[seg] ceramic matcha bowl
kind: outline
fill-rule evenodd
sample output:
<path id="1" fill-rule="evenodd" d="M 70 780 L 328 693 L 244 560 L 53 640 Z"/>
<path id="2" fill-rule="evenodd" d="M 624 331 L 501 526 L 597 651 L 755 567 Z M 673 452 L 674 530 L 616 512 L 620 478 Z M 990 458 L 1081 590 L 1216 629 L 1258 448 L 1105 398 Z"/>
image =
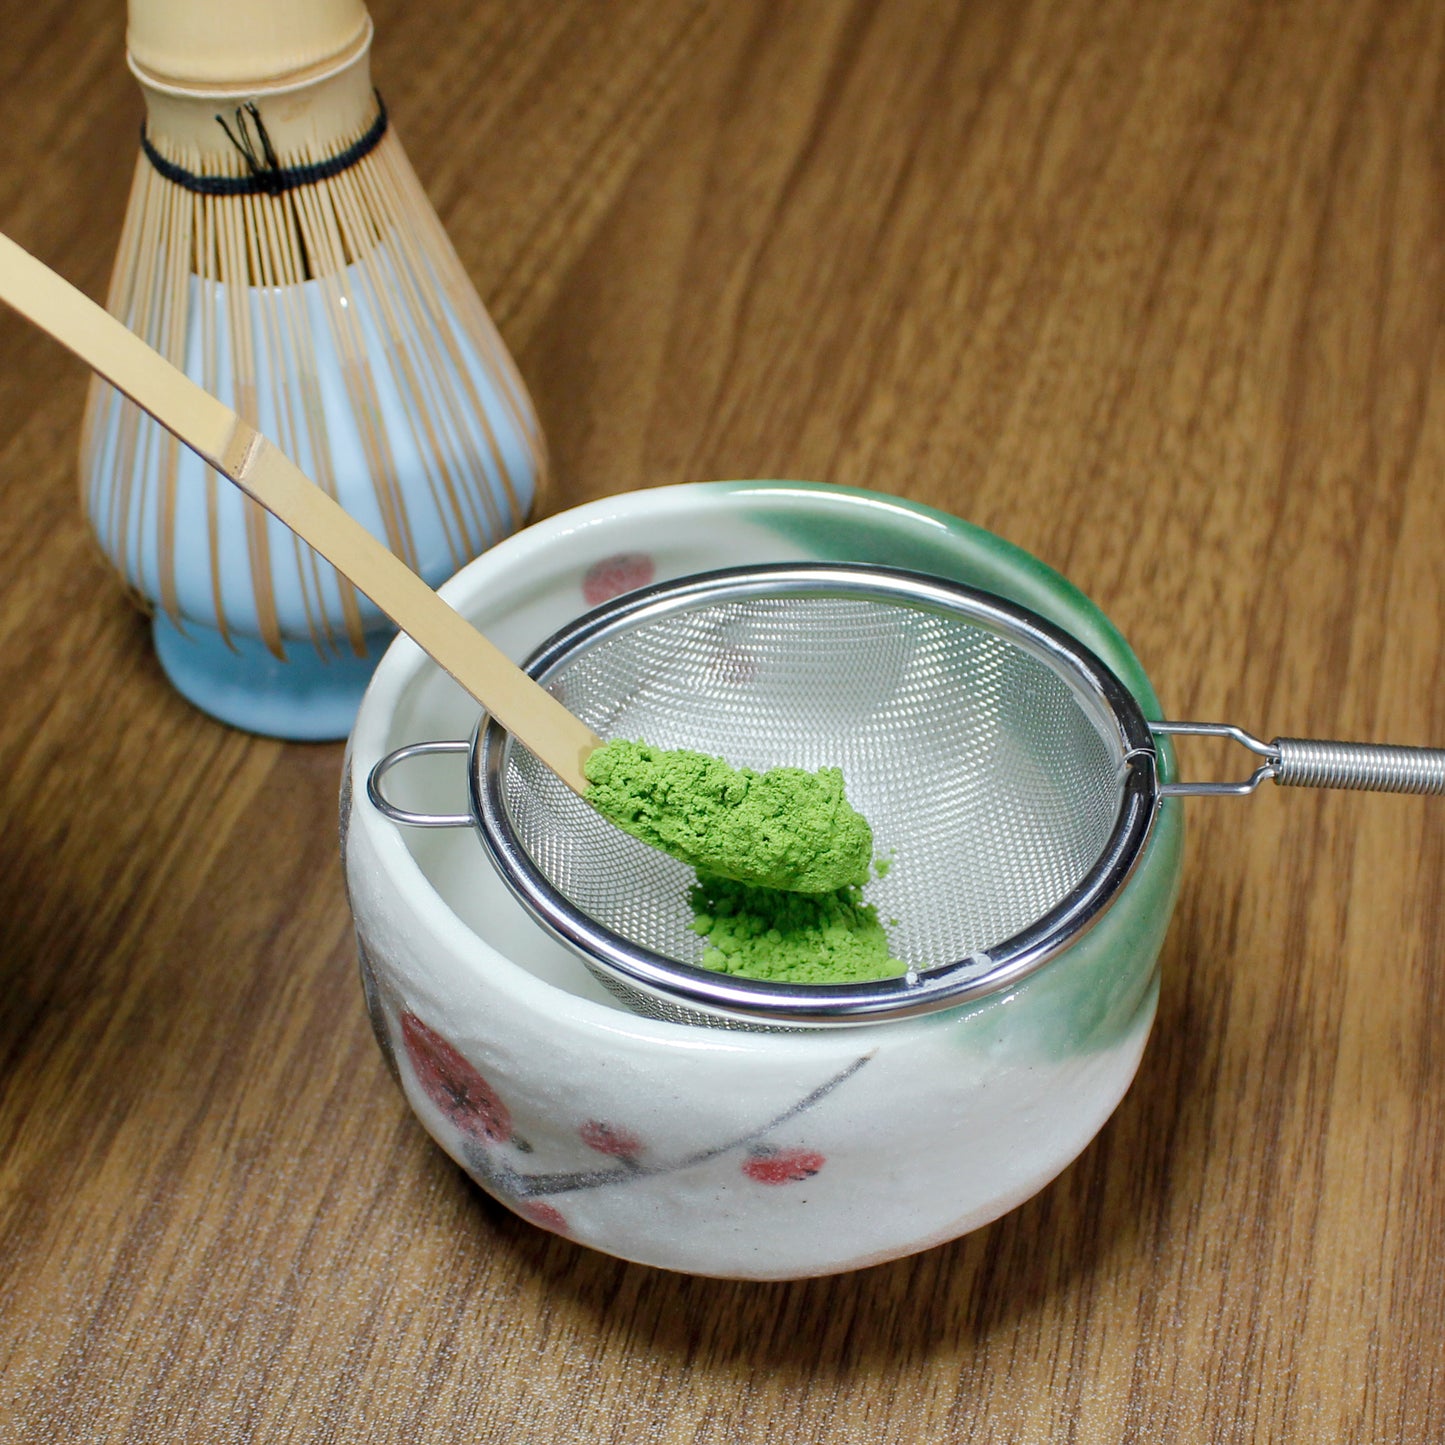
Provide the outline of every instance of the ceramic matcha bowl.
<path id="1" fill-rule="evenodd" d="M 1038 1191 L 1076 1157 L 1108 1118 L 1132 1080 L 1156 1010 L 1158 952 L 1172 908 L 1181 863 L 1182 821 L 1177 800 L 1164 801 L 1141 863 L 1102 920 L 1066 951 L 1009 989 L 924 1018 L 807 1032 L 738 1032 L 649 1019 L 626 1011 L 571 954 L 530 920 L 494 873 L 474 832 L 398 828 L 367 801 L 366 779 L 381 757 L 408 743 L 470 735 L 477 707 L 406 638 L 384 657 L 360 708 L 349 750 L 341 813 L 345 868 L 371 1022 L 411 1106 L 441 1147 L 488 1192 L 531 1222 L 621 1258 L 708 1276 L 780 1280 L 852 1269 L 921 1250 L 979 1227 Z M 1157 717 L 1157 704 L 1137 661 L 1106 618 L 1062 578 L 1017 549 L 954 518 L 875 494 L 807 484 L 719 483 L 662 488 L 601 501 L 549 519 L 496 546 L 446 584 L 448 600 L 519 661 L 571 618 L 629 588 L 722 566 L 811 559 L 889 564 L 965 582 L 1031 608 L 1092 648 Z M 387 784 L 403 805 L 424 812 L 465 811 L 465 756 L 417 760 Z"/>

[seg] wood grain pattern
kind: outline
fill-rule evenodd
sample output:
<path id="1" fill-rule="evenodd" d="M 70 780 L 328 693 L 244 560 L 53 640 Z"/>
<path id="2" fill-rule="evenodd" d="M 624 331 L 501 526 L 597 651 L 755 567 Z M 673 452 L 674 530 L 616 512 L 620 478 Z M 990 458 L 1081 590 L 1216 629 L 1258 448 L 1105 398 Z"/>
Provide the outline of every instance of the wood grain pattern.
<path id="1" fill-rule="evenodd" d="M 283 745 L 223 730 L 173 695 L 80 524 L 72 465 L 86 378 L 64 353 L 4 314 L 0 323 L 0 1441 L 204 1441 L 1095 1442 L 1430 1442 L 1445 1439 L 1445 976 L 1441 930 L 1445 811 L 1438 800 L 1285 794 L 1194 807 L 1185 883 L 1165 955 L 1160 1017 L 1137 1083 L 1097 1142 L 1045 1193 L 975 1236 L 888 1267 L 785 1287 L 697 1281 L 621 1264 L 546 1236 L 484 1200 L 423 1136 L 385 1072 L 362 1012 L 334 841 L 341 748 Z M 965 514 L 1063 569 L 1120 622 L 1174 715 L 1218 716 L 1258 730 L 1445 743 L 1445 10 L 1428 0 L 1152 5 L 1139 0 L 622 1 L 376 0 L 376 72 L 403 140 L 532 387 L 556 463 L 549 511 L 620 489 L 705 477 L 796 476 L 870 486 Z M 0 3 L 0 227 L 95 296 L 103 292 L 134 154 L 140 103 L 123 65 L 120 5 Z"/>

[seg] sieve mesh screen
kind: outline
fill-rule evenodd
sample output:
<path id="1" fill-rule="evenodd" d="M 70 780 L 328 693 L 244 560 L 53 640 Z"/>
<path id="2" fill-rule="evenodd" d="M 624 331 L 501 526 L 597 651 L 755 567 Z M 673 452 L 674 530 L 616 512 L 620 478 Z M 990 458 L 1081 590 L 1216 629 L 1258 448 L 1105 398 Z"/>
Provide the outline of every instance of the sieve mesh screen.
<path id="1" fill-rule="evenodd" d="M 1054 667 L 998 631 L 958 614 L 865 597 L 789 595 L 713 601 L 628 627 L 563 660 L 548 685 L 602 737 L 644 738 L 655 746 L 694 748 L 761 771 L 780 764 L 841 767 L 850 800 L 873 826 L 877 851 L 890 866 L 865 892 L 888 927 L 895 954 L 920 971 L 981 953 L 1029 926 L 1071 893 L 1106 848 L 1121 806 L 1121 753 L 1107 717 Z M 501 796 L 517 840 L 551 884 L 579 910 L 633 943 L 679 962 L 695 962 L 703 944 L 690 928 L 690 869 L 613 828 L 515 743 L 507 742 Z"/>

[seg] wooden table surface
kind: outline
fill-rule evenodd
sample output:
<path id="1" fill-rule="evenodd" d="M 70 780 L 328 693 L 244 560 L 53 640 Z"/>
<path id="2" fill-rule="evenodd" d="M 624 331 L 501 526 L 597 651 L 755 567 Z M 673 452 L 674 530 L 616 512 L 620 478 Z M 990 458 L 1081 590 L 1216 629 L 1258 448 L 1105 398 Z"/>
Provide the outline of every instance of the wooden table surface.
<path id="1" fill-rule="evenodd" d="M 786 1286 L 706 1281 L 624 1264 L 540 1232 L 483 1197 L 422 1133 L 387 1074 L 363 1012 L 335 842 L 341 748 L 245 737 L 192 710 L 163 682 L 144 627 L 100 562 L 79 514 L 73 462 L 86 379 L 79 365 L 7 312 L 0 327 L 0 1441 L 1244 1442 L 1445 1440 L 1445 958 L 1445 800 L 1289 792 L 1190 804 L 1186 879 L 1163 959 L 1161 1011 L 1136 1084 L 1097 1141 L 1039 1197 L 974 1236 L 885 1267 Z M 704 477 L 798 477 L 865 486 L 946 508 L 1008 537 L 1068 574 L 1123 627 L 1173 715 L 1219 717 L 1258 731 L 1445 743 L 1445 8 L 1430 0 L 1053 0 L 611 0 L 376 0 L 376 75 L 414 163 L 533 391 L 556 465 L 544 512 L 621 490 Z M 0 227 L 97 296 L 104 293 L 136 149 L 140 96 L 125 69 L 120 0 L 0 0 Z"/>

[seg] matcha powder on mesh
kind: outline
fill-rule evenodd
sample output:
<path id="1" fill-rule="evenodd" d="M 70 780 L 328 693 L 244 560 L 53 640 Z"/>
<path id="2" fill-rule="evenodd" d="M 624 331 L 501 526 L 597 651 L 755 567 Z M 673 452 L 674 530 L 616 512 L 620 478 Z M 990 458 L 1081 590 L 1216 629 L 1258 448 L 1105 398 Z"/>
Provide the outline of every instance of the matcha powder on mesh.
<path id="1" fill-rule="evenodd" d="M 793 767 L 776 767 L 762 774 L 696 751 L 659 749 L 641 742 L 613 740 L 595 750 L 584 763 L 588 801 L 614 825 L 704 872 L 759 886 L 808 894 L 824 894 L 868 880 L 872 853 L 870 825 L 846 802 L 841 771 L 832 767 L 813 772 Z"/>
<path id="2" fill-rule="evenodd" d="M 690 896 L 695 915 L 692 928 L 707 940 L 700 964 L 716 971 L 758 979 L 807 984 L 864 982 L 904 974 L 906 966 L 891 955 L 887 936 L 873 906 L 862 901 L 861 888 L 852 885 L 823 895 L 807 895 L 755 887 L 702 873 Z"/>
<path id="3" fill-rule="evenodd" d="M 696 932 L 706 940 L 699 962 L 706 968 L 757 979 L 816 984 L 861 982 L 904 974 L 906 965 L 891 956 L 887 936 L 873 906 L 863 901 L 862 888 L 874 863 L 870 825 L 846 802 L 840 770 L 779 767 L 760 774 L 699 752 L 655 748 L 641 742 L 611 741 L 594 751 L 584 765 L 590 803 L 616 826 L 697 869 L 699 879 L 690 894 Z"/>

